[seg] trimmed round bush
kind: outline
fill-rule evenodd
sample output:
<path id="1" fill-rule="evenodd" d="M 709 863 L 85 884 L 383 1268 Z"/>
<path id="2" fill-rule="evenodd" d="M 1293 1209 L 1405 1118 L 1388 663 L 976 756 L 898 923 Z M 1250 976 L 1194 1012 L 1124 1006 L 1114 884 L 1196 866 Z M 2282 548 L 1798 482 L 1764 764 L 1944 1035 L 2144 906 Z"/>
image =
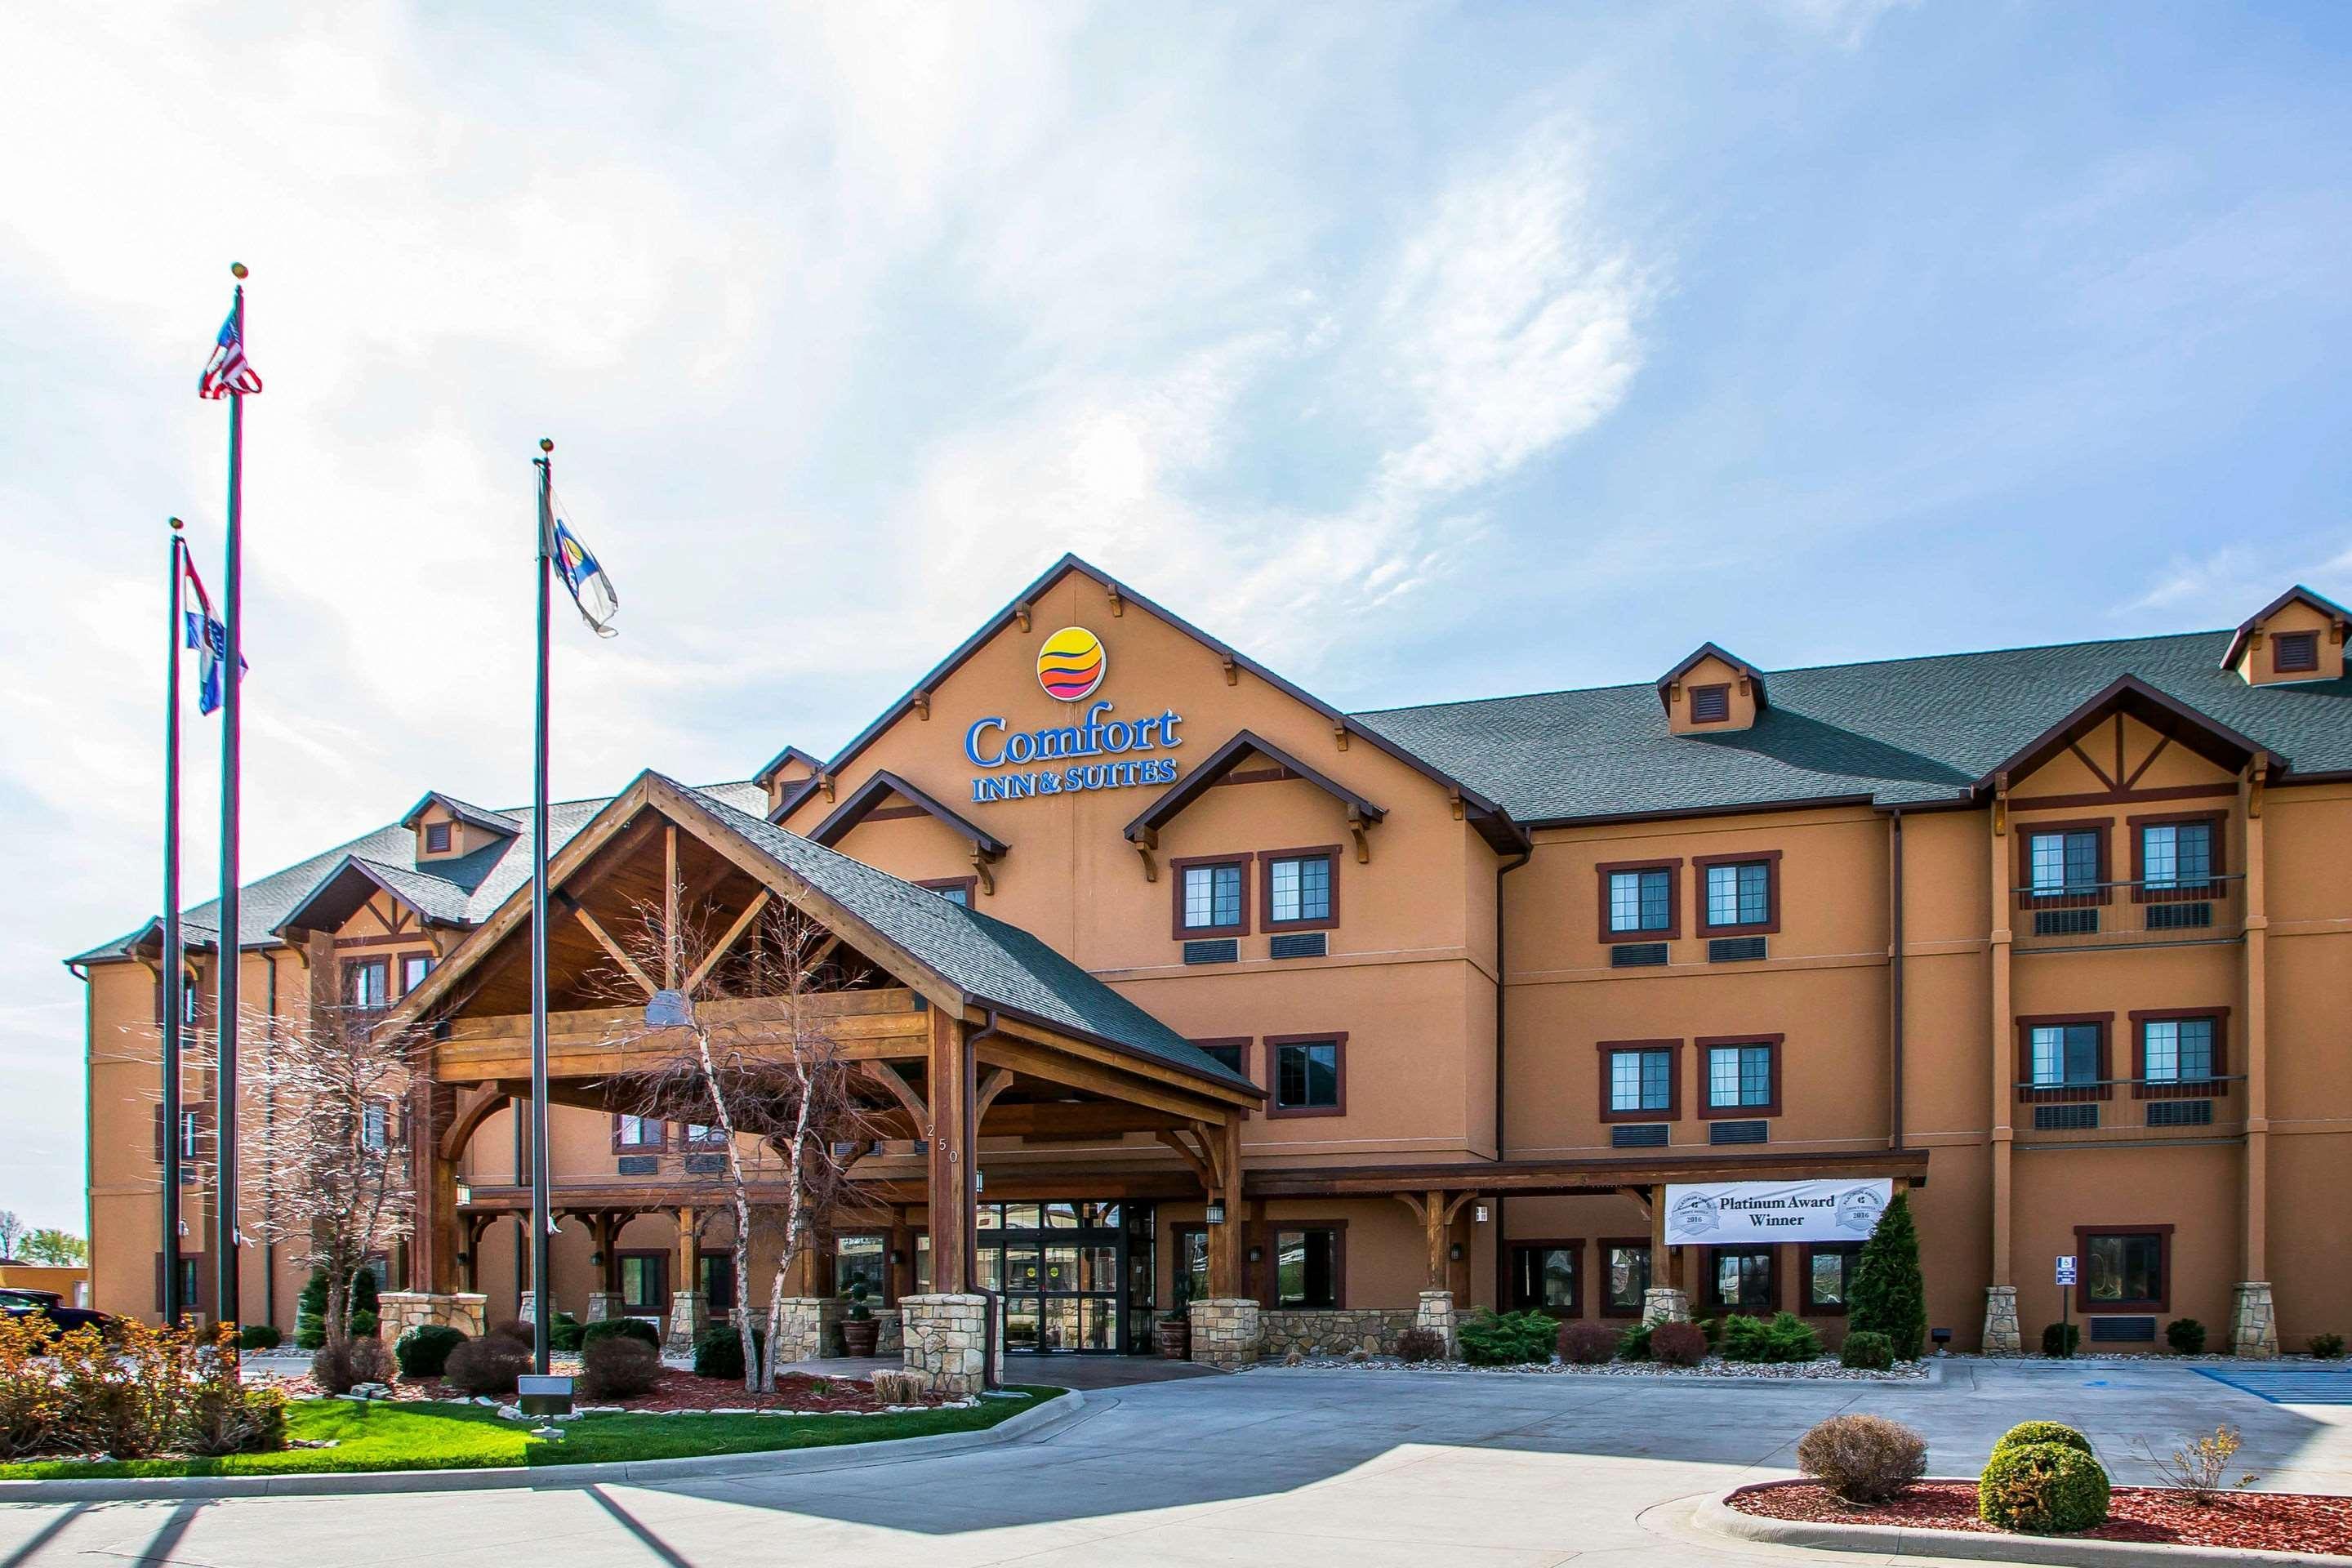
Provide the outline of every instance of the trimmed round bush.
<path id="1" fill-rule="evenodd" d="M 583 1326 L 569 1313 L 558 1311 L 551 1316 L 550 1327 L 550 1347 L 552 1352 L 576 1352 L 581 1349 Z"/>
<path id="2" fill-rule="evenodd" d="M 1604 1323 L 1588 1321 L 1570 1321 L 1562 1324 L 1558 1336 L 1558 1353 L 1562 1361 L 1570 1364 L 1590 1365 L 1604 1363 L 1614 1358 L 1621 1336 L 1617 1331 Z"/>
<path id="3" fill-rule="evenodd" d="M 1801 1439 L 1795 1451 L 1799 1469 L 1822 1482 L 1841 1498 L 1853 1503 L 1878 1503 L 1892 1500 L 1925 1473 L 1927 1443 L 1919 1433 L 1897 1422 L 1864 1413 L 1832 1416 L 1811 1428 Z"/>
<path id="4" fill-rule="evenodd" d="M 468 1341 L 454 1348 L 448 1354 L 443 1373 L 444 1380 L 465 1394 L 478 1395 L 506 1395 L 516 1392 L 520 1376 L 530 1373 L 533 1362 L 532 1352 L 507 1338 L 492 1337 Z"/>
<path id="5" fill-rule="evenodd" d="M 661 1346 L 660 1333 L 651 1322 L 632 1316 L 600 1321 L 587 1324 L 581 1332 L 580 1348 L 583 1353 L 590 1345 L 609 1338 L 625 1337 L 640 1342 L 658 1352 Z"/>
<path id="6" fill-rule="evenodd" d="M 1445 1357 L 1444 1337 L 1435 1329 L 1415 1326 L 1405 1330 L 1399 1335 L 1396 1352 L 1400 1360 L 1412 1364 L 1441 1361 Z"/>
<path id="7" fill-rule="evenodd" d="M 2008 1448 L 2034 1445 L 2052 1444 L 2073 1448 L 2087 1456 L 2095 1457 L 2093 1446 L 2081 1432 L 2064 1424 L 2048 1420 L 2031 1420 L 2013 1426 L 1996 1443 L 1993 1451 L 1996 1455 Z"/>
<path id="8" fill-rule="evenodd" d="M 532 1323 L 520 1320 L 511 1320 L 491 1327 L 482 1338 L 488 1340 L 500 1341 L 511 1345 L 520 1346 L 527 1354 L 535 1351 L 535 1332 Z"/>
<path id="9" fill-rule="evenodd" d="M 662 1369 L 658 1350 L 631 1336 L 614 1334 L 593 1339 L 583 1348 L 579 1389 L 584 1397 L 600 1402 L 635 1397 L 651 1392 L 659 1381 Z"/>
<path id="10" fill-rule="evenodd" d="M 707 1330 L 695 1344 L 693 1372 L 699 1376 L 740 1381 L 746 1374 L 739 1331 L 731 1325 L 716 1325 Z M 753 1327 L 754 1354 L 764 1355 L 764 1331 Z"/>
<path id="11" fill-rule="evenodd" d="M 2072 1357 L 2079 1347 L 2081 1337 L 2080 1325 L 2062 1322 L 2046 1325 L 2042 1335 L 2042 1354 L 2051 1357 Z"/>
<path id="12" fill-rule="evenodd" d="M 2172 1321 L 2166 1328 L 2166 1338 L 2171 1349 L 2178 1354 L 2195 1355 L 2203 1353 L 2207 1340 L 2207 1329 L 2199 1321 L 2188 1318 Z"/>
<path id="13" fill-rule="evenodd" d="M 283 1342 L 283 1333 L 273 1325 L 266 1323 L 253 1323 L 240 1326 L 238 1332 L 238 1345 L 241 1351 L 265 1351 L 277 1348 Z"/>
<path id="14" fill-rule="evenodd" d="M 469 1336 L 452 1327 L 425 1324 L 412 1327 L 401 1335 L 394 1348 L 402 1375 L 413 1378 L 438 1377 L 443 1373 L 449 1356 L 457 1347 L 467 1342 Z"/>
<path id="15" fill-rule="evenodd" d="M 1895 1363 L 1893 1343 L 1885 1334 L 1864 1330 L 1849 1332 L 1840 1350 L 1840 1364 L 1850 1370 L 1889 1370 Z"/>
<path id="16" fill-rule="evenodd" d="M 1696 1325 L 1685 1322 L 1661 1322 L 1653 1327 L 1649 1339 L 1650 1352 L 1654 1360 L 1664 1364 L 1685 1367 L 1695 1366 L 1705 1361 L 1708 1348 L 1704 1331 Z"/>
<path id="17" fill-rule="evenodd" d="M 2314 1358 L 2326 1360 L 2341 1359 L 2345 1354 L 2345 1338 L 2340 1333 L 2322 1332 L 2311 1336 L 2307 1342 L 2308 1352 Z"/>
<path id="18" fill-rule="evenodd" d="M 2074 1447 L 2057 1443 L 2030 1443 L 1996 1450 L 1979 1479 L 1979 1517 L 1999 1528 L 2038 1535 L 2084 1531 L 2106 1520 L 2110 1497 L 2109 1478 L 2095 1458 Z"/>

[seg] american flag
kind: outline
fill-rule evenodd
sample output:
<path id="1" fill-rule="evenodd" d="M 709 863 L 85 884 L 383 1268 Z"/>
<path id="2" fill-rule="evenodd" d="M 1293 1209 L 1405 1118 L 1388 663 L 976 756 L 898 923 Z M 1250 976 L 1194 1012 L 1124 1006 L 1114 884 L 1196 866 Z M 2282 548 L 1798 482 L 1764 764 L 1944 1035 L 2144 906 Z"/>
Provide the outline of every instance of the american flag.
<path id="1" fill-rule="evenodd" d="M 246 359 L 236 310 L 233 309 L 221 328 L 214 352 L 200 379 L 200 397 L 215 401 L 233 393 L 244 395 L 259 394 L 263 388 L 261 378 Z"/>

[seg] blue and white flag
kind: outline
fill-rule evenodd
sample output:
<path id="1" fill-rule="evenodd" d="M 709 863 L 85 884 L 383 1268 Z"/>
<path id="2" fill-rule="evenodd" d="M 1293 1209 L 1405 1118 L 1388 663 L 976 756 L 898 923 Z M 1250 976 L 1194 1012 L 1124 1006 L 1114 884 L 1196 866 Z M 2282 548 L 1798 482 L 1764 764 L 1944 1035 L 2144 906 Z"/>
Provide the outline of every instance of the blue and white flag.
<path id="1" fill-rule="evenodd" d="M 184 610 L 185 647 L 199 651 L 198 693 L 200 714 L 208 715 L 221 708 L 224 699 L 222 670 L 226 659 L 226 626 L 215 614 L 194 565 L 183 555 L 186 584 L 195 607 Z M 240 674 L 249 669 L 249 663 L 239 655 Z"/>
<path id="2" fill-rule="evenodd" d="M 548 511 L 549 525 L 548 553 L 585 621 L 601 638 L 618 635 L 610 624 L 619 606 L 617 593 L 598 561 L 555 510 Z"/>

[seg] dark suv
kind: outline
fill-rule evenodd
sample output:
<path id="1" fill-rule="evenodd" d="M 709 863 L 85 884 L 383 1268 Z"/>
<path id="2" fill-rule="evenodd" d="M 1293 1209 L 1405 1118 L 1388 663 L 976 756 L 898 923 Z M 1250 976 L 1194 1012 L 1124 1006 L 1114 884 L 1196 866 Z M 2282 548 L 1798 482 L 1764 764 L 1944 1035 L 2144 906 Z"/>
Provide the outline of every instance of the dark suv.
<path id="1" fill-rule="evenodd" d="M 65 1305 L 62 1296 L 55 1292 L 11 1287 L 0 1289 L 0 1314 L 17 1319 L 43 1314 L 62 1331 L 86 1326 L 96 1326 L 103 1331 L 110 1331 L 115 1321 L 111 1315 L 100 1311 Z"/>

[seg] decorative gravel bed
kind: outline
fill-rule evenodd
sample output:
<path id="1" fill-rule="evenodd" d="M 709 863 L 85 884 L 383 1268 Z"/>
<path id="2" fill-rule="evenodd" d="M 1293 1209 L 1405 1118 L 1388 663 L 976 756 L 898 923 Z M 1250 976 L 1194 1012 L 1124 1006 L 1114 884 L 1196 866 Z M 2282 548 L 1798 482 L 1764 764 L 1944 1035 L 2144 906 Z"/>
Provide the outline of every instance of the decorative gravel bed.
<path id="1" fill-rule="evenodd" d="M 1472 1373 L 1504 1376 L 1564 1374 L 1654 1380 L 1720 1381 L 1727 1378 L 1874 1383 L 1927 1382 L 1932 1373 L 1925 1362 L 1900 1363 L 1888 1371 L 1848 1370 L 1832 1358 L 1790 1363 L 1733 1363 L 1712 1356 L 1696 1367 L 1674 1367 L 1656 1363 L 1615 1362 L 1588 1365 L 1553 1362 L 1503 1367 L 1475 1366 L 1460 1361 L 1404 1362 L 1392 1356 L 1332 1357 L 1308 1356 L 1296 1362 L 1260 1362 L 1249 1370 L 1281 1370 L 1286 1367 L 1423 1373 Z"/>
<path id="2" fill-rule="evenodd" d="M 2090 1530 L 2055 1539 L 2207 1546 L 2246 1551 L 2297 1552 L 2352 1556 L 2352 1498 L 2252 1491 L 2226 1493 L 2211 1505 L 2200 1506 L 2176 1489 L 2118 1487 L 2112 1491 L 2109 1520 Z M 1768 1483 L 1738 1490 L 1727 1499 L 1730 1507 L 1750 1515 L 1799 1522 L 1883 1525 L 2000 1535 L 2007 1533 L 1978 1518 L 1976 1482 L 1947 1479 L 1920 1481 L 1896 1500 L 1872 1508 L 1849 1505 L 1812 1480 Z"/>

